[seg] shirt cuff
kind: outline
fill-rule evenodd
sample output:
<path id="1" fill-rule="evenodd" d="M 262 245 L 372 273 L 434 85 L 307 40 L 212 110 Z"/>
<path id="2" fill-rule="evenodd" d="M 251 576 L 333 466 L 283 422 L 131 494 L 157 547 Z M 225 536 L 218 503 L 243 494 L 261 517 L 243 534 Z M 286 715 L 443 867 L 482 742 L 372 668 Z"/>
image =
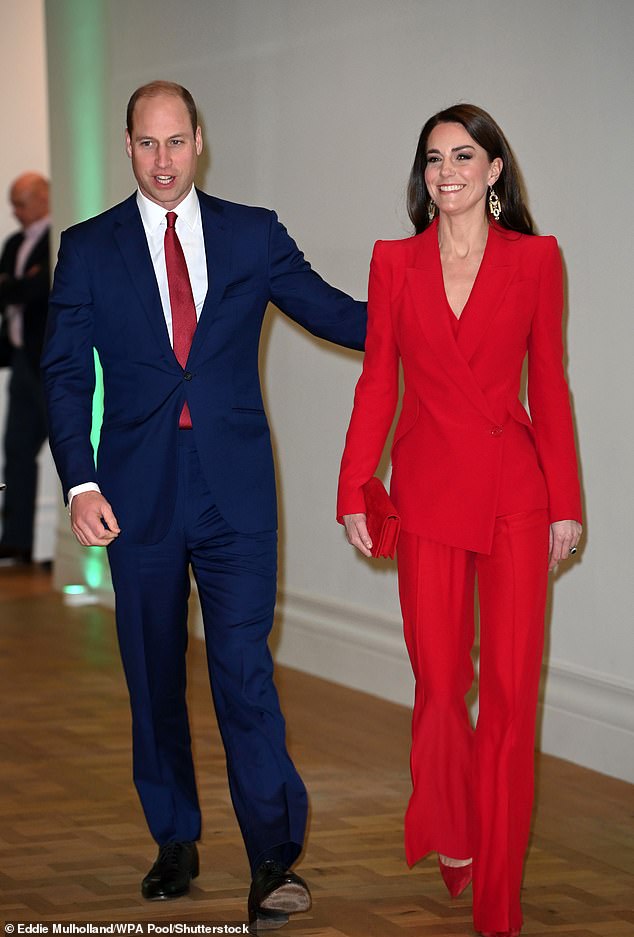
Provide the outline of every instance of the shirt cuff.
<path id="1" fill-rule="evenodd" d="M 93 482 L 88 482 L 73 487 L 67 492 L 68 513 L 70 517 L 72 501 L 75 495 L 89 491 L 95 491 L 100 493 L 99 485 Z"/>

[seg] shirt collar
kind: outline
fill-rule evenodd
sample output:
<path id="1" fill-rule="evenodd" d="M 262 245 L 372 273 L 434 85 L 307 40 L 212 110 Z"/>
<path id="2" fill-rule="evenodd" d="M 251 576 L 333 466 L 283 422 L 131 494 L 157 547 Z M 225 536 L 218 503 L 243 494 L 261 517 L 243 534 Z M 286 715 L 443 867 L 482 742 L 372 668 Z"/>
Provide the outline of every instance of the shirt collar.
<path id="1" fill-rule="evenodd" d="M 25 240 L 32 241 L 38 240 L 50 226 L 50 218 L 48 215 L 32 223 L 23 229 Z"/>
<path id="2" fill-rule="evenodd" d="M 152 233 L 160 227 L 166 227 L 166 209 L 149 199 L 137 188 L 137 204 L 145 229 Z M 179 220 L 187 224 L 192 231 L 200 221 L 200 205 L 197 193 L 193 184 L 190 192 L 179 204 L 175 210 Z"/>

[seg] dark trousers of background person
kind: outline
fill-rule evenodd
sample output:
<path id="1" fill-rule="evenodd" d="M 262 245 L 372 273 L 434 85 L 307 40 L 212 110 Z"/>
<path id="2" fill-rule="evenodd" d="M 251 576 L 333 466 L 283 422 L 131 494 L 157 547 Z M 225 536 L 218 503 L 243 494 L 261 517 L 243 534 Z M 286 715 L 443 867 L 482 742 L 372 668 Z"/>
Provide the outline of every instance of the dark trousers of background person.
<path id="1" fill-rule="evenodd" d="M 43 389 L 39 371 L 35 369 L 22 349 L 14 349 L 12 354 L 11 375 L 9 380 L 8 411 L 4 442 L 5 461 L 3 479 L 7 486 L 4 497 L 2 545 L 29 558 L 33 549 L 34 522 L 38 475 L 37 457 L 47 437 L 46 410 Z"/>
<path id="2" fill-rule="evenodd" d="M 431 850 L 458 859 L 473 858 L 473 907 L 475 928 L 480 931 L 504 931 L 521 928 L 520 890 L 532 808 L 535 722 L 543 648 L 544 621 L 548 575 L 548 515 L 544 509 L 497 517 L 491 554 L 479 554 L 430 541 L 402 531 L 398 549 L 399 586 L 406 642 L 416 681 L 411 760 L 413 791 L 405 819 L 406 857 L 411 866 Z M 479 713 L 476 728 L 472 728 L 465 700 L 473 680 L 471 652 L 474 641 L 474 590 L 477 575 L 480 615 Z"/>
<path id="3" fill-rule="evenodd" d="M 302 850 L 307 817 L 307 793 L 286 749 L 284 721 L 273 681 L 273 663 L 267 643 L 272 625 L 276 593 L 277 531 L 245 534 L 234 531 L 218 512 L 202 474 L 193 430 L 179 431 L 178 476 L 174 516 L 167 534 L 155 544 L 132 543 L 123 531 L 107 549 L 115 592 L 118 638 L 132 707 L 134 779 L 151 833 L 158 844 L 197 840 L 201 833 L 201 817 L 192 755 L 186 696 L 187 617 L 191 564 L 202 608 L 209 673 L 217 719 L 225 749 L 230 792 L 253 872 L 268 857 L 290 866 Z"/>

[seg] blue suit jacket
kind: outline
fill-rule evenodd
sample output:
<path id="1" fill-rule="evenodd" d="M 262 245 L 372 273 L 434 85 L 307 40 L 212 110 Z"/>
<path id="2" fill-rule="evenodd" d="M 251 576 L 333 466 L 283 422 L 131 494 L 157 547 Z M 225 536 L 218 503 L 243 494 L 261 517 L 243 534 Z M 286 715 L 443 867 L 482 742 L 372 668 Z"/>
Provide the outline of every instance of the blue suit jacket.
<path id="1" fill-rule="evenodd" d="M 154 543 L 165 535 L 174 509 L 178 420 L 184 401 L 188 401 L 202 468 L 218 509 L 232 528 L 242 532 L 272 530 L 277 524 L 274 470 L 268 424 L 263 407 L 258 370 L 258 347 L 263 317 L 269 300 L 317 336 L 352 348 L 363 349 L 366 325 L 365 306 L 325 283 L 313 270 L 272 211 L 235 204 L 199 192 L 208 272 L 208 291 L 185 369 L 180 367 L 171 348 L 151 259 L 135 195 L 106 212 L 63 233 L 53 285 L 42 365 L 47 395 L 51 447 L 65 494 L 72 486 L 96 480 L 117 516 L 123 535 L 141 543 Z M 104 415 L 96 469 L 90 442 L 94 382 L 93 346 L 97 350 L 103 371 L 105 397 Z"/>

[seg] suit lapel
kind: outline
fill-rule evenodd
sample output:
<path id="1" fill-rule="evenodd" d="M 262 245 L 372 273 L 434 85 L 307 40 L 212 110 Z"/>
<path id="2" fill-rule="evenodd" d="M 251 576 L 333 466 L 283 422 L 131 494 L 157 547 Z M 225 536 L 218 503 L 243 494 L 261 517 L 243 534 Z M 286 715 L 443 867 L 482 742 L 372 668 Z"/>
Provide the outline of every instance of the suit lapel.
<path id="1" fill-rule="evenodd" d="M 412 267 L 406 269 L 406 278 L 416 319 L 426 338 L 429 345 L 450 377 L 475 405 L 490 419 L 495 422 L 484 393 L 477 382 L 463 351 L 454 337 L 449 317 L 451 311 L 446 298 L 437 237 L 437 221 L 421 235 L 417 254 Z M 480 329 L 475 329 L 476 336 L 472 336 L 471 342 L 479 340 Z M 472 309 L 469 314 L 476 311 Z"/>
<path id="2" fill-rule="evenodd" d="M 114 236 L 138 297 L 147 317 L 151 329 L 165 354 L 171 362 L 176 362 L 165 322 L 160 295 L 143 225 L 136 201 L 136 193 L 121 204 L 115 220 Z M 224 217 L 222 209 L 216 200 L 199 191 L 208 278 L 208 289 L 193 340 L 188 361 L 192 361 L 202 347 L 230 276 L 231 266 L 231 226 Z"/>
<path id="3" fill-rule="evenodd" d="M 506 249 L 507 243 L 495 226 L 490 225 L 485 252 L 461 321 L 457 339 L 457 345 L 465 360 L 470 363 L 480 343 L 491 326 L 502 304 L 509 285 L 515 273 L 515 269 L 508 259 Z"/>
<path id="4" fill-rule="evenodd" d="M 150 327 L 158 342 L 162 351 L 171 361 L 175 361 L 163 312 L 160 295 L 143 225 L 136 201 L 136 193 L 121 204 L 115 221 L 114 236 L 117 243 L 124 263 L 128 270 L 137 295 L 147 317 Z"/>
<path id="5" fill-rule="evenodd" d="M 202 192 L 198 191 L 200 201 L 208 280 L 208 289 L 191 347 L 189 360 L 193 361 L 202 348 L 223 294 L 230 277 L 232 249 L 232 227 L 225 217 L 221 206 L 216 200 Z"/>

